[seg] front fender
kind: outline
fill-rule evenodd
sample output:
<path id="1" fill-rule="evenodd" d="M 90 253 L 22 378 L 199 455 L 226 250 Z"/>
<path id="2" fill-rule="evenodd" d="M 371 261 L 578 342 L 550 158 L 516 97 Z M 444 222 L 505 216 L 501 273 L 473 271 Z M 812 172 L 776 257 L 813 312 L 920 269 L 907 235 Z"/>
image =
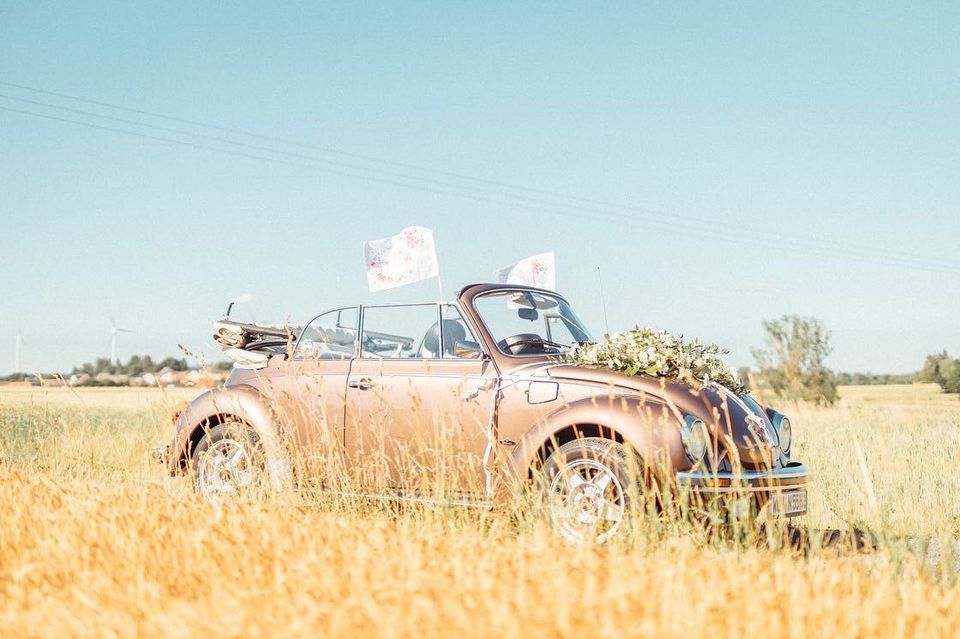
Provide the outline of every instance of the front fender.
<path id="1" fill-rule="evenodd" d="M 286 459 L 274 413 L 264 399 L 255 389 L 245 386 L 236 386 L 226 389 L 214 389 L 204 392 L 188 404 L 177 418 L 174 437 L 167 458 L 168 470 L 172 475 L 184 473 L 189 467 L 189 456 L 192 452 L 192 444 L 199 432 L 223 422 L 230 417 L 240 420 L 255 430 L 263 446 L 269 468 L 274 469 Z"/>
<path id="2" fill-rule="evenodd" d="M 509 456 L 507 468 L 509 479 L 516 484 L 526 482 L 530 470 L 542 449 L 556 439 L 560 433 L 572 427 L 589 425 L 611 430 L 639 455 L 643 463 L 661 468 L 680 469 L 690 466 L 680 440 L 678 425 L 682 419 L 675 407 L 657 398 L 645 396 L 607 394 L 578 400 L 560 408 L 540 421 L 526 433 Z"/>

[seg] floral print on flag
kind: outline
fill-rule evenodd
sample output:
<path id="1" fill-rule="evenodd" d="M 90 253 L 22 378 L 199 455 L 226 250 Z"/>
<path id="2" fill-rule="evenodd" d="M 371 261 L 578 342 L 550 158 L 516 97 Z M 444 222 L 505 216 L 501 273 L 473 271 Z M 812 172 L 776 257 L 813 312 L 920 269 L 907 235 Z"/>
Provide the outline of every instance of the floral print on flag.
<path id="1" fill-rule="evenodd" d="M 432 231 L 424 227 L 412 226 L 404 229 L 398 234 L 391 237 L 364 242 L 364 253 L 369 290 L 373 292 L 401 286 L 439 275 L 439 271 Z"/>
<path id="2" fill-rule="evenodd" d="M 553 251 L 529 257 L 503 269 L 498 270 L 495 274 L 496 281 L 502 283 L 527 285 L 556 291 L 556 278 L 555 257 Z"/>

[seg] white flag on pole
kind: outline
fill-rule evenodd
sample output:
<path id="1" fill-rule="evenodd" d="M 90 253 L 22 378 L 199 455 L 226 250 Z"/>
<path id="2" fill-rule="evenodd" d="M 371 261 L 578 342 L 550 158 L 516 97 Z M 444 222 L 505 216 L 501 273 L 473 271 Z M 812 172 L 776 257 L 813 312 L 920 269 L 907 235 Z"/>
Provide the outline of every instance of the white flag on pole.
<path id="1" fill-rule="evenodd" d="M 497 282 L 503 283 L 529 285 L 552 290 L 556 289 L 555 255 L 552 251 L 547 253 L 531 256 L 503 269 L 496 271 L 495 276 Z"/>
<path id="2" fill-rule="evenodd" d="M 398 234 L 391 237 L 364 242 L 364 251 L 369 289 L 373 292 L 401 286 L 440 275 L 438 265 L 432 231 L 424 227 L 412 226 L 404 229 Z"/>

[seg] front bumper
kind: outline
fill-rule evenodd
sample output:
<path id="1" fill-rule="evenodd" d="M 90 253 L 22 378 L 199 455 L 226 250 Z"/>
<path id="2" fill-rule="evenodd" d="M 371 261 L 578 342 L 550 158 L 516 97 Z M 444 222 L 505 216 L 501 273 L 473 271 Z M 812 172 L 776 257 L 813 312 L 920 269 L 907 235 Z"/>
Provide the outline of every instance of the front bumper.
<path id="1" fill-rule="evenodd" d="M 784 467 L 762 471 L 743 471 L 738 473 L 720 472 L 677 472 L 677 485 L 680 491 L 694 496 L 696 501 L 704 503 L 722 501 L 740 517 L 755 513 L 763 514 L 769 518 L 795 517 L 805 514 L 807 510 L 807 487 L 811 480 L 811 473 L 804 464 L 793 462 Z"/>
<path id="2" fill-rule="evenodd" d="M 697 472 L 689 471 L 677 473 L 677 484 L 679 488 L 703 494 L 742 493 L 758 492 L 762 493 L 781 492 L 802 489 L 811 482 L 811 473 L 806 466 L 798 462 L 793 462 L 784 467 L 762 471 L 743 471 L 738 473 L 724 472 Z"/>

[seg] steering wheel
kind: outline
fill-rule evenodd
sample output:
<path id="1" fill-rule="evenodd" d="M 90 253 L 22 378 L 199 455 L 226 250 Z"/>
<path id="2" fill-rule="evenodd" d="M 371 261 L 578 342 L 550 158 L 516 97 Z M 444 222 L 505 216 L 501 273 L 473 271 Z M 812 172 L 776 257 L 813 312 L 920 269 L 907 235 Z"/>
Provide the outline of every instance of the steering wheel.
<path id="1" fill-rule="evenodd" d="M 563 345 L 544 339 L 537 334 L 527 333 L 523 333 L 508 337 L 498 342 L 498 346 L 504 351 L 514 355 L 520 355 L 546 352 L 546 348 L 556 348 L 559 352 Z"/>

